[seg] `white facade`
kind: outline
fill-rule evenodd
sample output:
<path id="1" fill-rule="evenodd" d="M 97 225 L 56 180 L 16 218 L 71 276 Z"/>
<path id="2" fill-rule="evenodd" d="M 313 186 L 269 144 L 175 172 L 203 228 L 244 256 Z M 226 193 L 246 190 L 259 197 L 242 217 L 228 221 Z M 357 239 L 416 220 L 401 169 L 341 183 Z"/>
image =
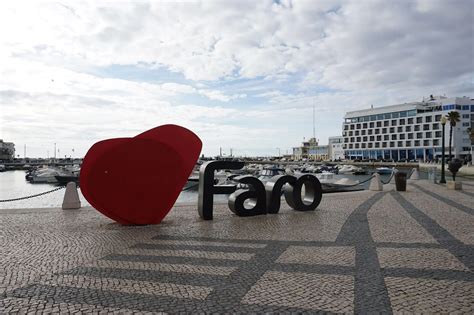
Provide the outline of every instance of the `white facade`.
<path id="1" fill-rule="evenodd" d="M 440 97 L 433 97 L 426 101 L 401 104 L 356 111 L 346 113 L 343 128 L 344 147 L 346 158 L 351 159 L 408 160 L 415 160 L 428 161 L 439 158 L 441 154 L 442 138 L 442 126 L 440 122 L 442 116 L 452 111 L 459 111 L 460 121 L 453 129 L 452 154 L 463 159 L 470 155 L 471 145 L 468 130 L 474 123 L 474 100 L 467 97 L 456 97 L 452 98 Z M 448 121 L 445 127 L 445 152 L 448 153 L 450 125 Z"/>
<path id="2" fill-rule="evenodd" d="M 329 137 L 328 141 L 329 159 L 333 161 L 340 160 L 344 160 L 345 158 L 343 144 L 345 139 L 341 136 L 335 136 L 333 137 Z"/>

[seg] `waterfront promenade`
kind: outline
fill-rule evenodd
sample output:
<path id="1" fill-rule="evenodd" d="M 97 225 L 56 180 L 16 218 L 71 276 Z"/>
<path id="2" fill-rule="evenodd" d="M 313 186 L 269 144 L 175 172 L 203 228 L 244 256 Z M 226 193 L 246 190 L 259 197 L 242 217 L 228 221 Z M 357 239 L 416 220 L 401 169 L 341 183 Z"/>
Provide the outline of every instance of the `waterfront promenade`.
<path id="1" fill-rule="evenodd" d="M 269 312 L 388 313 L 411 312 L 446 313 L 474 313 L 474 182 L 464 182 L 463 191 L 451 191 L 427 181 L 410 181 L 406 192 L 395 192 L 393 185 L 385 185 L 383 192 L 367 191 L 324 195 L 320 206 L 314 212 L 295 212 L 283 204 L 279 214 L 243 218 L 234 216 L 225 204 L 215 205 L 214 221 L 202 221 L 198 216 L 195 204 L 177 205 L 160 225 L 130 227 L 118 225 L 91 208 L 65 211 L 57 209 L 0 210 L 0 313 L 62 313 L 66 312 L 103 313 L 179 312 L 258 313 Z"/>

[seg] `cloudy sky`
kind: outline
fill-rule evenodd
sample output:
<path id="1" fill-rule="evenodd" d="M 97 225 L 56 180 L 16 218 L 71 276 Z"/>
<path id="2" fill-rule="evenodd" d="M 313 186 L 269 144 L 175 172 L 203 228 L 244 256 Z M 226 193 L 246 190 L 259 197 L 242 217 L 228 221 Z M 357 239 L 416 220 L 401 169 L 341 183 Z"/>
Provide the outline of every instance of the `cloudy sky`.
<path id="1" fill-rule="evenodd" d="M 167 123 L 179 124 L 192 130 L 204 141 L 203 154 L 217 155 L 221 146 L 227 155 L 232 147 L 235 155 L 273 155 L 283 153 L 313 134 L 313 104 L 316 110 L 316 137 L 325 145 L 329 136 L 340 135 L 345 111 L 419 100 L 431 94 L 453 96 L 474 96 L 473 20 L 474 2 L 470 0 L 380 1 L 361 0 L 347 1 L 255 1 L 231 0 L 191 2 L 93 1 L 28 2 L 11 0 L 0 2 L 0 139 L 16 143 L 17 154 L 22 157 L 25 143 L 28 156 L 43 157 L 54 155 L 54 142 L 62 155 L 83 156 L 91 145 L 101 139 L 132 136 L 150 128 Z"/>

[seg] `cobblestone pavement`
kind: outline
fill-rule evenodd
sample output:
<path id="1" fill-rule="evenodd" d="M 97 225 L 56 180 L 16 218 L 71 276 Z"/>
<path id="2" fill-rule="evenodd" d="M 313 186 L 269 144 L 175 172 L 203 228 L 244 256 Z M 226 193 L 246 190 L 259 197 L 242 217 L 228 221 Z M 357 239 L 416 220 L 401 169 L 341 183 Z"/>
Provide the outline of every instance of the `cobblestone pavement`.
<path id="1" fill-rule="evenodd" d="M 209 313 L 370 313 L 421 313 L 474 313 L 474 185 L 464 185 L 464 191 L 450 191 L 426 181 L 409 182 L 407 192 L 396 192 L 390 184 L 383 192 L 360 192 L 325 195 L 315 212 L 295 212 L 283 204 L 279 214 L 240 218 L 232 214 L 225 204 L 215 205 L 214 221 L 200 221 L 195 205 L 177 205 L 160 225 L 131 227 L 117 225 L 91 208 L 69 211 L 55 209 L 23 210 L 0 210 L 0 313 L 62 313 L 71 312 L 105 314 L 204 312 Z"/>

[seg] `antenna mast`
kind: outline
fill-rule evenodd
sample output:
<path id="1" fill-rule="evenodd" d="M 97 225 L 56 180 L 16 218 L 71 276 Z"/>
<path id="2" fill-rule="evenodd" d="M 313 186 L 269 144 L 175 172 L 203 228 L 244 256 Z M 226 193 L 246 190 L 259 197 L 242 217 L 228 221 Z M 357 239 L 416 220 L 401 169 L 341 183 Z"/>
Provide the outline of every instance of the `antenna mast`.
<path id="1" fill-rule="evenodd" d="M 315 104 L 313 99 L 313 138 L 316 139 L 315 136 Z"/>

